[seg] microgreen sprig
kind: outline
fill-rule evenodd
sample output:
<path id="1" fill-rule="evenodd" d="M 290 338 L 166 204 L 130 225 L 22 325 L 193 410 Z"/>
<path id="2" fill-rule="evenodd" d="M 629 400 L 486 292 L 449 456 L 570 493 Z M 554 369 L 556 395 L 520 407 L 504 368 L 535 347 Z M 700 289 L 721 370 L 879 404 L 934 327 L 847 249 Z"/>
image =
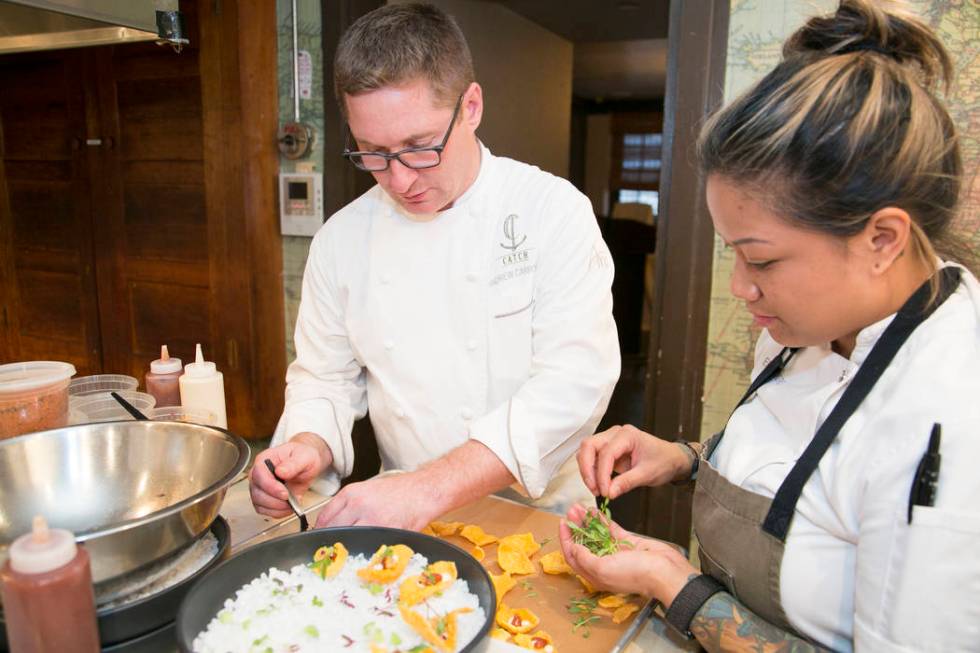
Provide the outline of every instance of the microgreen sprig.
<path id="1" fill-rule="evenodd" d="M 632 548 L 632 543 L 626 540 L 618 540 L 612 536 L 610 528 L 611 516 L 608 506 L 608 499 L 604 497 L 600 500 L 598 510 L 592 509 L 588 510 L 580 526 L 570 522 L 568 524 L 571 531 L 573 541 L 586 547 L 589 551 L 598 556 L 605 556 L 616 552 L 622 547 Z"/>

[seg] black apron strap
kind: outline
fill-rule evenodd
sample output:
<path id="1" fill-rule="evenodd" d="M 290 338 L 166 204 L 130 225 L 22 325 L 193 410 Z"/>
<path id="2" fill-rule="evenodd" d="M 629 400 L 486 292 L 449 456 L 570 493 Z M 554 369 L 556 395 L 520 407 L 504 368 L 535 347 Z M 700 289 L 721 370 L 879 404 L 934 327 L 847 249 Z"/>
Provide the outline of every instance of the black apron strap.
<path id="1" fill-rule="evenodd" d="M 782 372 L 799 348 L 784 347 L 777 356 L 773 358 L 752 382 L 733 410 L 732 414 L 763 386 Z M 704 458 L 709 458 L 724 435 L 724 429 L 707 440 Z"/>
<path id="2" fill-rule="evenodd" d="M 898 312 L 868 355 L 830 414 L 823 423 L 776 493 L 762 526 L 763 530 L 781 541 L 785 541 L 796 506 L 805 485 L 843 426 L 871 391 L 901 347 L 915 329 L 931 315 L 956 289 L 960 281 L 961 269 L 954 267 L 944 267 L 939 274 L 940 289 L 935 299 L 930 303 L 931 288 L 928 281 L 919 288 Z"/>

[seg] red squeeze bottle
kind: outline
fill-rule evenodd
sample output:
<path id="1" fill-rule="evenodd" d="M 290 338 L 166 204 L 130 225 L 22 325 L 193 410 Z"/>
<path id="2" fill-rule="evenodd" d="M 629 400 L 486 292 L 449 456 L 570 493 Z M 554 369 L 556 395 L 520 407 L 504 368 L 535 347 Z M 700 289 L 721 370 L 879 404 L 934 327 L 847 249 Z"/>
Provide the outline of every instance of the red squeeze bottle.
<path id="1" fill-rule="evenodd" d="M 82 547 L 76 546 L 73 534 L 67 530 L 49 529 L 43 517 L 37 516 L 34 520 L 32 532 L 20 537 L 10 546 L 8 559 L 0 572 L 0 587 L 10 653 L 97 653 L 100 648 L 96 617 L 94 593 L 88 553 Z"/>
<path id="2" fill-rule="evenodd" d="M 181 359 L 170 357 L 165 344 L 161 348 L 161 358 L 150 363 L 150 372 L 145 375 L 145 385 L 148 393 L 156 399 L 156 407 L 181 406 L 181 401 L 178 378 L 184 373 Z"/>

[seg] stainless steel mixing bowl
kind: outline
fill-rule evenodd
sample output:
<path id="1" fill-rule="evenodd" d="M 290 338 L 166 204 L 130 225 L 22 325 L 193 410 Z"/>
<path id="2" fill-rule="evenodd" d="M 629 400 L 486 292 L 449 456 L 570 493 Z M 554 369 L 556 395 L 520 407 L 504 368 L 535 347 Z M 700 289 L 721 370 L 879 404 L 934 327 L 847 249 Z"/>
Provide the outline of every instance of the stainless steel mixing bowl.
<path id="1" fill-rule="evenodd" d="M 30 531 L 33 515 L 43 515 L 52 526 L 72 530 L 90 553 L 93 579 L 96 583 L 119 576 L 174 552 L 205 532 L 218 514 L 226 489 L 248 465 L 249 449 L 242 439 L 216 427 L 174 422 L 128 421 L 70 426 L 0 441 L 0 565 L 6 558 L 6 548 L 17 537 Z"/>

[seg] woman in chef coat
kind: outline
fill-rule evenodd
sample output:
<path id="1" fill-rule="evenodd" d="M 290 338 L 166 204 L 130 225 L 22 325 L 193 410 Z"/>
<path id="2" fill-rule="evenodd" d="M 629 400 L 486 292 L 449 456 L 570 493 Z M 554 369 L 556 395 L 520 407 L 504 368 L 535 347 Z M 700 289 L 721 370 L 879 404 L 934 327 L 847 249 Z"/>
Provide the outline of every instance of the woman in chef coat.
<path id="1" fill-rule="evenodd" d="M 626 426 L 612 429 L 583 444 L 577 456 L 584 481 L 595 494 L 614 498 L 635 487 L 696 479 L 693 523 L 699 546 L 700 572 L 671 546 L 612 527 L 614 535 L 633 544 L 601 559 L 573 541 L 567 522 L 561 528 L 562 547 L 569 564 L 600 589 L 649 595 L 666 606 L 666 621 L 710 650 L 980 650 L 980 477 L 975 468 L 980 457 L 980 282 L 948 248 L 962 182 L 960 151 L 953 123 L 933 90 L 952 75 L 950 59 L 939 40 L 923 23 L 868 0 L 844 0 L 835 14 L 812 19 L 785 43 L 782 62 L 753 88 L 713 117 L 702 131 L 700 156 L 714 228 L 736 256 L 730 287 L 760 325 L 752 384 L 721 432 L 701 444 L 671 443 Z M 567 520 L 581 524 L 585 509 L 575 506 Z"/>

